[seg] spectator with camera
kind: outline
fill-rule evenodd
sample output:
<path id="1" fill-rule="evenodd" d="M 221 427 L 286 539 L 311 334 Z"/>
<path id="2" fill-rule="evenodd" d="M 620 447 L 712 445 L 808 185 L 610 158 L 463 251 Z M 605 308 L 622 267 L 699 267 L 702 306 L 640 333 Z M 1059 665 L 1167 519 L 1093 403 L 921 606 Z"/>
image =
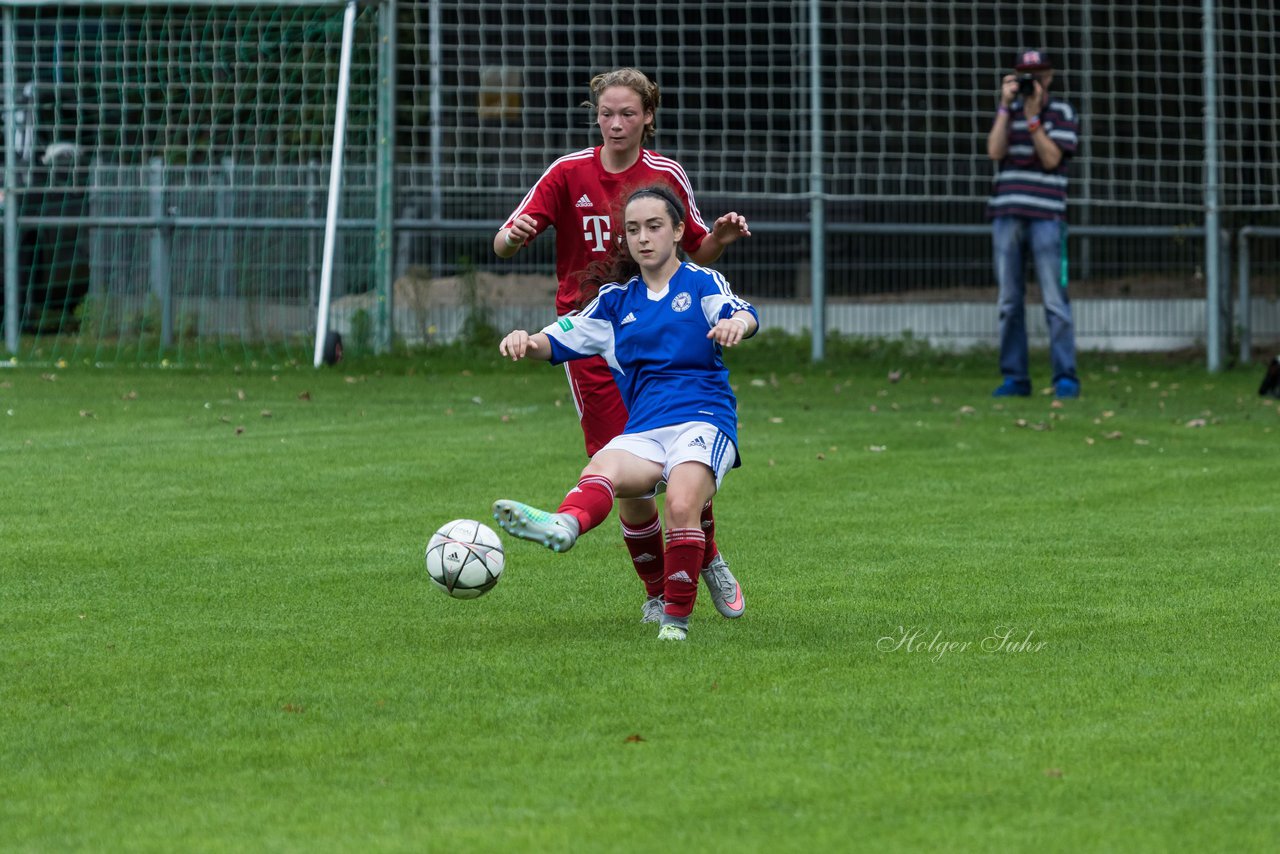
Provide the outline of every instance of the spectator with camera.
<path id="1" fill-rule="evenodd" d="M 1027 50 L 1018 55 L 1014 73 L 1002 77 L 997 114 L 987 139 L 987 155 L 998 164 L 993 192 L 986 211 L 992 224 L 994 266 L 998 289 L 1001 385 L 992 393 L 998 397 L 1031 395 L 1025 307 L 1027 253 L 1035 266 L 1048 326 L 1053 390 L 1060 399 L 1080 396 L 1073 320 L 1068 293 L 1066 226 L 1068 165 L 1078 146 L 1078 116 L 1066 101 L 1049 94 L 1055 71 L 1048 57 L 1040 50 Z"/>

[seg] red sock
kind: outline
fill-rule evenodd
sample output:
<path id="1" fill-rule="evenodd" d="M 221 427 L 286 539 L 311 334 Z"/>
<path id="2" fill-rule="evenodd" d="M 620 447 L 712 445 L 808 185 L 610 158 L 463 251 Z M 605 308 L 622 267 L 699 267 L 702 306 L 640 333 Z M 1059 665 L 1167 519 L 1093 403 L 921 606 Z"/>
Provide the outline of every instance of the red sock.
<path id="1" fill-rule="evenodd" d="M 621 522 L 624 541 L 631 556 L 636 573 L 642 581 L 649 597 L 663 595 L 664 586 L 663 533 L 657 512 L 649 521 L 633 527 L 625 521 Z"/>
<path id="2" fill-rule="evenodd" d="M 566 497 L 556 512 L 572 514 L 579 522 L 579 536 L 602 523 L 611 512 L 614 501 L 614 490 L 610 479 L 596 475 L 584 475 Z"/>
<path id="3" fill-rule="evenodd" d="M 701 525 L 705 538 L 705 546 L 701 568 L 709 565 L 719 552 L 718 548 L 714 540 L 715 524 L 712 507 L 712 502 L 708 501 L 701 512 Z"/>
<path id="4" fill-rule="evenodd" d="M 664 583 L 665 613 L 670 616 L 687 618 L 693 610 L 697 592 L 700 561 L 704 553 L 705 539 L 700 528 L 676 528 L 667 531 L 667 547 L 665 557 L 665 576 Z"/>

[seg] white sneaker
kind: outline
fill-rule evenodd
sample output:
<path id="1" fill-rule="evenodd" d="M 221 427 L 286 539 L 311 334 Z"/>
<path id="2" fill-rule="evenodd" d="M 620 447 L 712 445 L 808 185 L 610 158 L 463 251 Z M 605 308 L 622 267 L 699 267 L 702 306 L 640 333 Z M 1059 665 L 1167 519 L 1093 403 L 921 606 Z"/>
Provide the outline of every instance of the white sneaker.
<path id="1" fill-rule="evenodd" d="M 657 637 L 660 640 L 686 641 L 687 637 L 687 629 L 675 625 L 669 624 L 661 627 Z"/>
<path id="2" fill-rule="evenodd" d="M 493 506 L 493 516 L 503 530 L 516 537 L 539 543 L 555 552 L 566 552 L 575 544 L 579 531 L 578 519 L 566 513 L 550 513 L 516 501 L 508 500 L 497 500 Z"/>

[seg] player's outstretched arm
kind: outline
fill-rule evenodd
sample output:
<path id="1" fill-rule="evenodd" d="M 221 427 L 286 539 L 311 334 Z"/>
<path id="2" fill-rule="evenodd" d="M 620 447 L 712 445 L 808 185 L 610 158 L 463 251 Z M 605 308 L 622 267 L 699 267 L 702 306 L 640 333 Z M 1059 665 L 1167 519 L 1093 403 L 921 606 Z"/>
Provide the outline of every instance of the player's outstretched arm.
<path id="1" fill-rule="evenodd" d="M 500 354 L 515 361 L 525 358 L 532 358 L 547 361 L 551 359 L 551 348 L 548 336 L 541 332 L 530 335 L 524 330 L 514 330 L 502 339 L 499 346 Z"/>
<path id="2" fill-rule="evenodd" d="M 753 315 L 747 311 L 738 311 L 729 317 L 720 319 L 706 336 L 724 347 L 732 347 L 751 335 L 758 329 L 758 323 Z"/>
<path id="3" fill-rule="evenodd" d="M 716 220 L 710 232 L 697 249 L 689 255 L 694 262 L 704 267 L 713 264 L 721 255 L 726 247 L 741 237 L 747 237 L 751 235 L 746 218 L 736 212 L 730 212 L 723 215 Z"/>

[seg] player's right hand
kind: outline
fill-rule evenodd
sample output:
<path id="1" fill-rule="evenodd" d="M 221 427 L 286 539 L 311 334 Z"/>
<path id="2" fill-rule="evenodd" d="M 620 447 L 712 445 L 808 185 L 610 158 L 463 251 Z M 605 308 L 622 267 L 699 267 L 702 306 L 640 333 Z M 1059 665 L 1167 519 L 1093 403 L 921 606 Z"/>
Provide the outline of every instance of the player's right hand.
<path id="1" fill-rule="evenodd" d="M 537 223 L 533 217 L 527 214 L 520 214 L 513 222 L 508 231 L 509 242 L 514 241 L 524 245 L 536 235 Z"/>
<path id="2" fill-rule="evenodd" d="M 514 330 L 502 339 L 499 346 L 500 354 L 509 358 L 513 361 L 517 361 L 525 357 L 529 349 L 538 349 L 538 345 L 525 330 Z"/>

